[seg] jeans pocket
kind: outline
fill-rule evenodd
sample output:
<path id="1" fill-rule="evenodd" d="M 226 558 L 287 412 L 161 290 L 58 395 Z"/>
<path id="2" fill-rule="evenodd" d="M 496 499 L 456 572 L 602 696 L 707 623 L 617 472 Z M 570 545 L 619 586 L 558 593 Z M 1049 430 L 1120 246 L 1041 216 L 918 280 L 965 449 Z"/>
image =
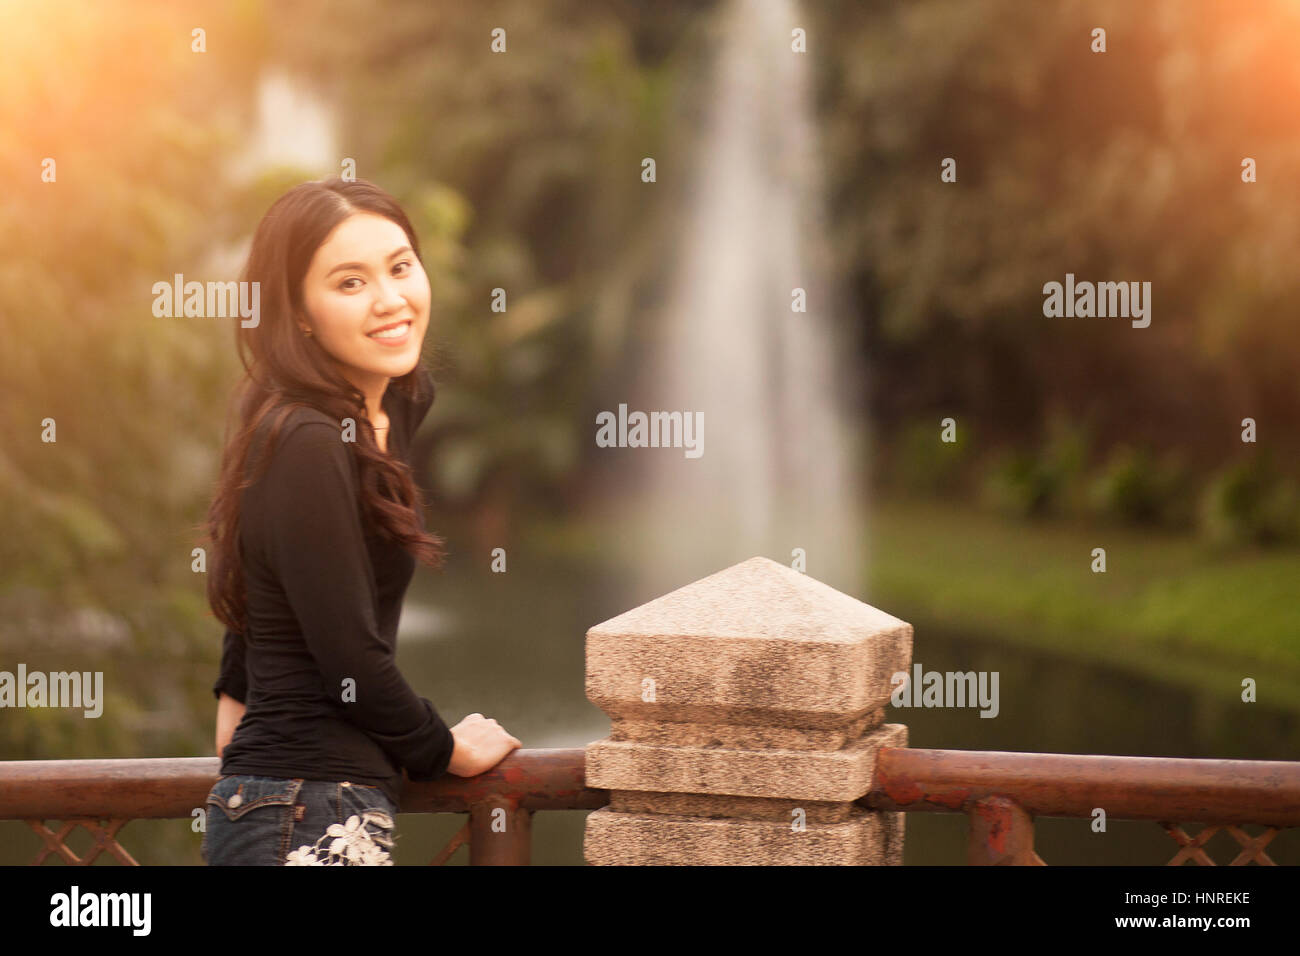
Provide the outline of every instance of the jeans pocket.
<path id="1" fill-rule="evenodd" d="M 265 807 L 285 807 L 294 805 L 303 781 L 295 779 L 283 779 L 244 775 L 233 775 L 221 778 L 211 790 L 206 800 L 207 804 L 219 808 L 230 822 L 236 822 L 252 811 Z"/>
<path id="2" fill-rule="evenodd" d="M 294 804 L 304 781 L 247 775 L 232 775 L 221 778 L 211 789 L 205 801 L 207 811 L 206 830 L 201 851 L 208 866 L 242 865 L 269 866 L 282 865 L 288 851 L 297 812 Z"/>

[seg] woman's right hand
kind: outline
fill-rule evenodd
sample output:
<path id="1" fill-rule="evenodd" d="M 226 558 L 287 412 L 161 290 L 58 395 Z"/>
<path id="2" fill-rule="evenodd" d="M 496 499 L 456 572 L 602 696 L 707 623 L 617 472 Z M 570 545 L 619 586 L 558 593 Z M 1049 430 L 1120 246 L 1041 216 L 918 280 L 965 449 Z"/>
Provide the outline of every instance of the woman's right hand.
<path id="1" fill-rule="evenodd" d="M 522 746 L 521 742 L 502 728 L 496 720 L 487 718 L 477 712 L 469 715 L 450 729 L 455 741 L 454 751 L 446 771 L 462 777 L 472 777 L 489 770 L 502 760 L 509 752 Z"/>

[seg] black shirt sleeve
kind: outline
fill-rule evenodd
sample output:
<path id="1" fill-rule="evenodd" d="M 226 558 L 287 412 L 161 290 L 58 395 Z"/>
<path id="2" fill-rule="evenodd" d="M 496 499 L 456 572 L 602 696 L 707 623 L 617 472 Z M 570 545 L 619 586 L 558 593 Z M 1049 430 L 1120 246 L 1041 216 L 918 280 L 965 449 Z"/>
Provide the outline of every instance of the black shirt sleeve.
<path id="1" fill-rule="evenodd" d="M 227 629 L 223 639 L 223 648 L 219 678 L 213 686 L 214 697 L 219 698 L 223 692 L 241 703 L 245 702 L 247 691 L 247 682 L 243 636 Z"/>
<path id="2" fill-rule="evenodd" d="M 375 612 L 375 584 L 366 549 L 351 454 L 336 424 L 320 420 L 300 423 L 283 437 L 265 477 L 265 556 L 277 572 L 286 597 L 300 625 L 306 643 L 319 668 L 325 693 L 340 704 L 343 715 L 373 738 L 412 779 L 434 779 L 446 770 L 455 740 L 430 701 L 417 696 L 396 667 L 394 650 L 380 638 Z"/>

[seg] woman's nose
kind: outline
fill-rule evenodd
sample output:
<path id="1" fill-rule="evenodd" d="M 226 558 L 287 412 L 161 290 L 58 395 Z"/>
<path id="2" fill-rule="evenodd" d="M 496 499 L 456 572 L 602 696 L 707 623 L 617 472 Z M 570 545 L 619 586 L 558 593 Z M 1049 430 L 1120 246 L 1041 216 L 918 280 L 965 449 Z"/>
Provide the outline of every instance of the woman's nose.
<path id="1" fill-rule="evenodd" d="M 376 310 L 382 313 L 387 313 L 399 310 L 404 306 L 404 299 L 396 283 L 389 279 L 383 279 L 378 283 L 375 304 Z"/>

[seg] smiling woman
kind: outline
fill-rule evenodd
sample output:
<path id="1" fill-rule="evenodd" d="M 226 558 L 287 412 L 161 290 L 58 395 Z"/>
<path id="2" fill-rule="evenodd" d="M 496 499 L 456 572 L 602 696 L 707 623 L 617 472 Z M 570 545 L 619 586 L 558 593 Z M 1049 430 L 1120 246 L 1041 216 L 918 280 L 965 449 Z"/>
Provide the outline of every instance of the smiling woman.
<path id="1" fill-rule="evenodd" d="M 301 316 L 298 325 L 336 362 L 341 373 L 364 394 L 370 421 L 376 425 L 384 419 L 380 401 L 390 379 L 407 375 L 418 362 L 429 315 L 430 291 L 427 276 L 411 244 L 407 229 L 388 217 L 371 212 L 356 212 L 334 229 L 315 255 L 303 283 L 304 310 L 312 322 Z"/>
<path id="2" fill-rule="evenodd" d="M 246 374 L 238 401 L 239 425 L 225 449 L 221 477 L 208 518 L 214 556 L 208 599 L 226 631 L 220 677 L 213 688 L 219 702 L 217 747 L 223 775 L 211 791 L 203 857 L 210 864 L 284 865 L 303 862 L 326 835 L 345 831 L 368 842 L 344 862 L 383 866 L 404 778 L 429 781 L 447 772 L 470 777 L 490 768 L 522 742 L 479 713 L 449 729 L 429 700 L 417 696 L 395 666 L 396 636 L 401 604 L 417 560 L 439 567 L 442 541 L 424 529 L 420 499 L 409 463 L 410 438 L 433 401 L 434 386 L 419 357 L 429 318 L 430 291 L 414 230 L 395 200 L 370 183 L 333 180 L 296 186 L 270 208 L 254 237 L 243 280 L 261 284 L 265 305 L 260 326 L 236 331 Z"/>

